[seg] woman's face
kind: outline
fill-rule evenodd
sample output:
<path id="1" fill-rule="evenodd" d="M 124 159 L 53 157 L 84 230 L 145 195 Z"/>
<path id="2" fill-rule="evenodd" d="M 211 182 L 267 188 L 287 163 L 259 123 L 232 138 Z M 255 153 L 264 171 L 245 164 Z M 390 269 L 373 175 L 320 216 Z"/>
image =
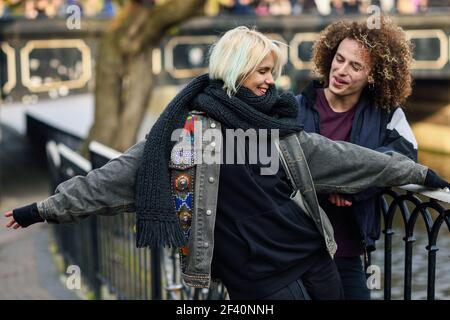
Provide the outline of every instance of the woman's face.
<path id="1" fill-rule="evenodd" d="M 269 85 L 274 84 L 274 81 L 272 73 L 275 64 L 273 54 L 269 53 L 260 63 L 257 67 L 255 71 L 249 75 L 243 83 L 243 86 L 252 91 L 255 95 L 260 96 L 264 95 L 268 91 Z"/>

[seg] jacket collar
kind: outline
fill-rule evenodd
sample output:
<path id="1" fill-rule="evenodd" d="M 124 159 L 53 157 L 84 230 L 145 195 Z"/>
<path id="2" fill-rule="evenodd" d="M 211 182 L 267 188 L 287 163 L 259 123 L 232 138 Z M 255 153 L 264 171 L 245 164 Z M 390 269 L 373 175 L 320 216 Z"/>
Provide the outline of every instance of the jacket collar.
<path id="1" fill-rule="evenodd" d="M 324 88 L 323 83 L 317 80 L 311 80 L 307 85 L 302 92 L 302 94 L 305 98 L 307 102 L 307 107 L 310 108 L 316 109 L 316 103 L 317 97 L 316 90 L 320 88 Z M 358 102 L 356 108 L 356 112 L 358 113 L 370 106 L 371 108 L 371 101 L 368 90 L 364 89 Z"/>
<path id="2" fill-rule="evenodd" d="M 307 106 L 311 108 L 315 108 L 317 96 L 316 91 L 319 88 L 323 88 L 323 84 L 319 81 L 318 80 L 314 80 L 310 82 L 309 82 L 302 92 L 303 98 L 304 96 L 307 102 Z"/>

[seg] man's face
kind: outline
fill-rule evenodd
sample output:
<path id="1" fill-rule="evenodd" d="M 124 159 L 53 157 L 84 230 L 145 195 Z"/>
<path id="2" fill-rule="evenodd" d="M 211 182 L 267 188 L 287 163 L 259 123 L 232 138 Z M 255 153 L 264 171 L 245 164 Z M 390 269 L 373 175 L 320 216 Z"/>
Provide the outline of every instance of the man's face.
<path id="1" fill-rule="evenodd" d="M 371 70 L 371 63 L 369 53 L 361 44 L 354 40 L 347 38 L 341 42 L 333 59 L 329 76 L 329 90 L 334 94 L 338 96 L 348 96 L 356 94 L 360 94 L 368 82 L 368 77 Z"/>
<path id="2" fill-rule="evenodd" d="M 274 84 L 274 81 L 272 73 L 275 64 L 273 54 L 269 53 L 261 62 L 257 67 L 255 71 L 249 75 L 243 83 L 243 86 L 252 91 L 255 95 L 260 96 L 264 95 L 268 89 L 270 84 Z"/>

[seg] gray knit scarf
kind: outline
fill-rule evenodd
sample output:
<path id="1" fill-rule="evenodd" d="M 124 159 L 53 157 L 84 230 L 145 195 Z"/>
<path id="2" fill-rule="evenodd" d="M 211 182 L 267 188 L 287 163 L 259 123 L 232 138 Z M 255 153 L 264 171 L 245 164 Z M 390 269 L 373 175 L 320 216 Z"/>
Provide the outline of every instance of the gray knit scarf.
<path id="1" fill-rule="evenodd" d="M 278 94 L 274 86 L 271 86 L 264 96 L 257 96 L 245 87 L 241 87 L 235 95 L 230 98 L 222 88 L 224 82 L 217 80 L 210 80 L 207 73 L 194 79 L 171 101 L 152 128 L 148 136 L 139 168 L 137 173 L 136 184 L 137 237 L 136 242 L 137 248 L 144 247 L 154 248 L 166 246 L 181 247 L 186 244 L 186 240 L 178 223 L 172 199 L 169 164 L 171 150 L 175 143 L 171 141 L 172 132 L 178 128 L 182 128 L 190 111 L 194 109 L 205 112 L 214 119 L 222 123 L 229 128 L 246 130 L 251 128 L 260 129 L 279 129 L 280 136 L 299 131 L 303 128 L 296 123 L 298 104 L 292 94 Z"/>

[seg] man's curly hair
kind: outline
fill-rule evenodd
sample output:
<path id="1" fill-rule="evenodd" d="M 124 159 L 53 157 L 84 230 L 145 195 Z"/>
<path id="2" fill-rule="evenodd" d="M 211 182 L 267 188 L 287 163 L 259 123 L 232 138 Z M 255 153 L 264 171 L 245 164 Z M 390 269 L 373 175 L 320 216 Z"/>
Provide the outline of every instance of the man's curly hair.
<path id="1" fill-rule="evenodd" d="M 410 71 L 412 60 L 412 44 L 406 37 L 404 30 L 400 27 L 396 25 L 388 18 L 382 17 L 380 21 L 380 28 L 373 29 L 369 29 L 366 22 L 359 22 L 339 21 L 330 25 L 321 32 L 320 38 L 315 44 L 313 48 L 313 55 L 312 59 L 314 66 L 314 70 L 322 79 L 325 85 L 328 86 L 329 80 L 329 74 L 334 56 L 341 41 L 347 38 L 357 41 L 363 45 L 369 53 L 372 64 L 372 70 L 369 76 L 369 82 L 372 89 L 370 92 L 373 96 L 375 106 L 387 109 L 403 105 L 407 97 L 411 94 L 412 78 Z"/>

